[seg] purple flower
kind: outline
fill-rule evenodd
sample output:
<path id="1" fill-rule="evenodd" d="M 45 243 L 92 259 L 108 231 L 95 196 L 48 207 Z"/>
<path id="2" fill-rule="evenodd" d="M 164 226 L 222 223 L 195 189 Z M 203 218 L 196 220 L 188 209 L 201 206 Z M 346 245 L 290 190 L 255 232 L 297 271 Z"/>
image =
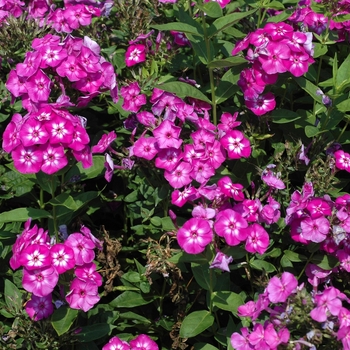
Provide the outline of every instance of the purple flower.
<path id="1" fill-rule="evenodd" d="M 228 265 L 233 261 L 233 257 L 231 256 L 229 257 L 223 253 L 219 251 L 216 255 L 210 266 L 210 268 L 217 268 L 222 270 L 223 271 L 231 272 Z"/>

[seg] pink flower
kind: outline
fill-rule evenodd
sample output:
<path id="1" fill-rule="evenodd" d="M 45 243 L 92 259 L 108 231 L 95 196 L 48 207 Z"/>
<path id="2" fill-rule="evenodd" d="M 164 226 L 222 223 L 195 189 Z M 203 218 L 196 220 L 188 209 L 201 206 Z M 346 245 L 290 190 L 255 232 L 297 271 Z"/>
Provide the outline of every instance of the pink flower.
<path id="1" fill-rule="evenodd" d="M 350 154 L 345 152 L 341 150 L 339 150 L 334 153 L 334 154 L 336 162 L 335 163 L 336 167 L 341 170 L 345 170 L 348 172 L 350 172 Z"/>
<path id="2" fill-rule="evenodd" d="M 243 185 L 239 184 L 233 184 L 231 180 L 228 176 L 225 176 L 218 181 L 218 186 L 222 192 L 224 194 L 228 197 L 232 198 L 236 201 L 243 201 L 244 199 L 244 195 L 242 191 L 243 187 Z"/>
<path id="3" fill-rule="evenodd" d="M 281 276 L 281 278 L 274 276 L 269 282 L 267 288 L 268 296 L 269 300 L 273 303 L 285 302 L 290 295 L 296 288 L 298 286 L 298 282 L 294 275 L 288 272 L 284 272 Z"/>
<path id="4" fill-rule="evenodd" d="M 125 62 L 127 67 L 130 67 L 138 63 L 144 62 L 146 59 L 146 48 L 144 45 L 140 44 L 135 44 L 137 45 L 130 45 L 127 50 L 125 56 Z"/>
<path id="5" fill-rule="evenodd" d="M 43 297 L 39 297 L 35 295 L 32 295 L 30 300 L 25 304 L 25 309 L 28 315 L 32 320 L 37 321 L 47 318 L 53 313 L 54 309 L 52 301 L 52 294 Z"/>
<path id="6" fill-rule="evenodd" d="M 168 120 L 164 120 L 158 127 L 153 130 L 153 134 L 156 139 L 157 143 L 160 149 L 169 148 L 173 147 L 171 148 L 179 149 L 182 143 L 182 140 L 178 138 L 181 132 L 181 128 L 176 126 L 175 125 L 174 123 Z"/>
<path id="7" fill-rule="evenodd" d="M 143 137 L 141 136 L 135 143 L 133 147 L 133 151 L 135 156 L 149 160 L 153 159 L 158 152 L 159 151 L 155 148 L 155 144 L 156 140 L 154 137 Z"/>
<path id="8" fill-rule="evenodd" d="M 300 224 L 301 228 L 302 237 L 307 240 L 312 242 L 319 243 L 325 240 L 329 232 L 330 226 L 330 224 L 328 220 L 324 217 L 320 217 L 315 219 L 309 218 L 302 220 Z"/>
<path id="9" fill-rule="evenodd" d="M 216 2 L 221 6 L 219 7 L 223 8 L 229 3 L 230 3 L 231 0 L 204 0 L 205 3 L 212 1 Z"/>
<path id="10" fill-rule="evenodd" d="M 159 151 L 155 160 L 155 164 L 157 168 L 164 169 L 171 172 L 178 164 L 182 158 L 182 153 L 180 149 L 171 148 L 167 148 Z"/>
<path id="11" fill-rule="evenodd" d="M 46 123 L 46 129 L 48 132 L 50 136 L 50 143 L 53 144 L 62 144 L 60 143 L 68 144 L 72 142 L 74 130 L 73 124 L 69 120 L 62 117 L 57 116 L 51 120 Z"/>
<path id="12" fill-rule="evenodd" d="M 268 234 L 264 228 L 260 225 L 255 223 L 254 224 L 250 226 L 246 229 L 248 232 L 248 236 L 246 242 L 245 249 L 249 252 L 254 253 L 265 254 L 263 253 L 267 250 L 269 243 L 269 238 Z"/>
<path id="13" fill-rule="evenodd" d="M 157 344 L 148 336 L 144 334 L 140 334 L 134 339 L 130 341 L 130 344 L 131 350 L 159 350 L 159 348 Z"/>
<path id="14" fill-rule="evenodd" d="M 216 255 L 214 259 L 210 265 L 210 268 L 217 268 L 223 270 L 221 271 L 225 271 L 230 272 L 230 269 L 228 265 L 233 261 L 233 257 L 231 255 L 230 257 L 219 251 Z"/>
<path id="15" fill-rule="evenodd" d="M 220 142 L 227 151 L 229 159 L 239 159 L 243 157 L 248 158 L 251 153 L 251 149 L 249 139 L 245 138 L 243 133 L 237 130 L 230 130 L 221 138 Z"/>
<path id="16" fill-rule="evenodd" d="M 80 66 L 78 59 L 74 56 L 70 55 L 64 60 L 62 62 L 57 68 L 56 71 L 59 76 L 63 77 L 67 77 L 71 82 L 75 82 L 87 76 L 87 72 Z"/>
<path id="17" fill-rule="evenodd" d="M 15 148 L 22 143 L 19 134 L 22 122 L 22 117 L 19 113 L 15 113 L 12 117 L 11 121 L 7 126 L 3 134 L 3 141 L 2 146 L 5 151 L 5 152 L 9 153 Z"/>
<path id="18" fill-rule="evenodd" d="M 50 250 L 51 260 L 52 266 L 54 266 L 59 274 L 61 274 L 73 268 L 74 268 L 75 264 L 74 253 L 73 249 L 66 245 L 64 244 L 58 243 L 54 245 L 53 245 Z"/>
<path id="19" fill-rule="evenodd" d="M 202 219 L 198 218 L 192 218 L 185 223 L 179 230 L 177 234 L 177 239 L 180 246 L 186 252 L 190 254 L 198 254 L 204 251 L 205 247 L 212 241 L 213 237 L 213 233 L 207 220 Z"/>
<path id="20" fill-rule="evenodd" d="M 43 124 L 37 120 L 29 117 L 21 127 L 20 131 L 19 136 L 24 147 L 25 146 L 26 147 L 40 144 L 44 144 L 48 141 L 49 137 L 49 135 L 45 128 Z"/>
<path id="21" fill-rule="evenodd" d="M 27 79 L 25 85 L 27 89 L 29 97 L 32 101 L 36 102 L 43 101 L 47 101 L 49 97 L 51 89 L 50 90 L 51 82 L 51 81 L 46 74 L 41 71 L 43 70 L 38 70 L 36 74 Z"/>
<path id="22" fill-rule="evenodd" d="M 282 73 L 287 71 L 289 68 L 291 63 L 290 59 L 291 51 L 287 45 L 280 42 L 274 42 L 270 41 L 267 45 L 264 51 L 264 54 L 260 54 L 258 59 L 262 65 L 262 69 L 268 74 Z"/>
<path id="23" fill-rule="evenodd" d="M 103 135 L 96 145 L 92 147 L 92 153 L 103 153 L 109 146 L 117 137 L 116 133 L 113 131 L 109 132 L 111 133 L 105 134 Z"/>
<path id="24" fill-rule="evenodd" d="M 249 338 L 248 340 L 249 332 L 248 328 L 244 327 L 245 328 L 241 328 L 241 331 L 242 335 L 236 332 L 231 335 L 231 339 L 230 339 L 232 347 L 237 350 L 253 350 L 254 348 L 250 343 Z"/>
<path id="25" fill-rule="evenodd" d="M 126 342 L 115 336 L 111 338 L 107 344 L 103 346 L 102 350 L 130 350 L 130 345 Z"/>
<path id="26" fill-rule="evenodd" d="M 36 146 L 24 147 L 22 145 L 18 145 L 12 152 L 12 156 L 14 163 L 15 168 L 20 172 L 26 174 L 37 173 L 40 169 L 42 164 L 43 156 L 43 152 L 42 148 Z"/>
<path id="27" fill-rule="evenodd" d="M 256 115 L 259 116 L 263 115 L 270 111 L 274 110 L 275 106 L 276 108 L 276 103 L 274 95 L 270 92 L 268 92 L 268 93 L 254 97 L 245 99 L 246 106 Z"/>
<path id="28" fill-rule="evenodd" d="M 27 270 L 31 270 L 40 269 L 44 267 L 47 267 L 51 265 L 50 251 L 48 247 L 44 245 L 32 244 L 27 247 L 21 252 L 20 260 L 20 264 L 26 268 Z"/>
<path id="29" fill-rule="evenodd" d="M 92 308 L 100 299 L 98 292 L 98 288 L 97 284 L 89 280 L 85 281 L 78 279 L 80 278 L 75 278 L 72 282 L 70 286 L 70 292 L 67 294 L 66 299 L 69 305 L 73 309 L 80 309 L 86 312 Z"/>
<path id="30" fill-rule="evenodd" d="M 80 278 L 80 279 L 85 281 L 90 280 L 97 284 L 99 286 L 103 285 L 102 284 L 102 276 L 96 271 L 96 267 L 95 263 L 91 262 L 92 263 L 85 264 L 81 266 L 79 266 L 75 269 L 75 273 L 76 277 Z"/>
<path id="31" fill-rule="evenodd" d="M 266 169 L 262 172 L 261 179 L 270 187 L 276 189 L 283 189 L 285 188 L 285 184 L 283 182 L 279 177 L 280 176 L 279 172 L 277 175 L 270 169 L 272 169 L 276 166 L 273 164 L 271 164 L 266 167 Z"/>
<path id="32" fill-rule="evenodd" d="M 49 267 L 45 267 L 41 269 L 33 270 L 28 270 L 24 267 L 23 273 L 23 277 L 22 282 L 23 288 L 37 296 L 42 297 L 46 296 L 52 292 L 55 287 L 57 283 L 59 278 L 58 273 L 54 267 L 50 266 Z"/>
<path id="33" fill-rule="evenodd" d="M 181 162 L 170 172 L 166 170 L 164 173 L 164 176 L 169 183 L 173 188 L 181 188 L 191 183 L 192 182 L 191 175 L 191 174 L 193 170 L 192 166 L 188 163 L 183 161 L 179 161 Z"/>
<path id="34" fill-rule="evenodd" d="M 65 241 L 65 245 L 72 248 L 74 252 L 74 258 L 76 262 L 76 265 L 84 265 L 84 264 L 92 262 L 95 256 L 95 254 L 93 250 L 95 248 L 95 244 L 89 239 L 83 236 L 82 234 L 78 233 L 74 233 L 69 235 L 67 240 Z"/>
<path id="35" fill-rule="evenodd" d="M 50 175 L 55 173 L 66 166 L 68 164 L 68 160 L 66 156 L 64 151 L 64 147 L 61 145 L 48 145 L 46 149 L 43 152 L 43 162 L 41 168 L 41 170 L 45 173 Z"/>
<path id="36" fill-rule="evenodd" d="M 120 93 L 124 100 L 122 106 L 123 109 L 129 111 L 136 113 L 139 111 L 142 106 L 146 104 L 147 100 L 146 95 L 142 94 L 140 94 L 141 90 L 137 82 L 133 82 L 127 86 L 122 87 Z"/>

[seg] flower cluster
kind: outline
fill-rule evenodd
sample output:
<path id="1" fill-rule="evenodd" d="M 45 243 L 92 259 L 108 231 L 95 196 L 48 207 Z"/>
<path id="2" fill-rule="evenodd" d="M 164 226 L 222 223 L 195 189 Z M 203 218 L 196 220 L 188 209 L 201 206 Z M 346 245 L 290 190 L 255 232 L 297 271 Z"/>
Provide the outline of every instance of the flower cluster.
<path id="1" fill-rule="evenodd" d="M 242 41 L 238 42 L 232 52 L 233 56 L 241 51 L 247 49 L 246 59 L 251 63 L 251 67 L 244 69 L 240 75 L 238 83 L 243 92 L 246 105 L 255 115 L 260 116 L 274 109 L 276 105 L 274 95 L 270 92 L 263 94 L 266 85 L 275 84 L 280 73 L 290 72 L 293 76 L 300 77 L 308 71 L 309 64 L 313 63 L 312 33 L 305 33 L 294 30 L 292 26 L 283 22 L 266 24 L 264 28 L 260 28 L 246 37 Z"/>
<path id="2" fill-rule="evenodd" d="M 286 222 L 291 228 L 291 236 L 295 241 L 306 244 L 311 242 L 320 243 L 320 248 L 330 254 L 336 256 L 339 260 L 341 268 L 350 273 L 350 206 L 349 208 L 350 194 L 345 194 L 340 196 L 334 201 L 327 195 L 320 197 L 315 196 L 312 183 L 310 182 L 304 184 L 302 192 L 296 191 L 291 195 L 291 201 L 287 210 Z"/>
<path id="3" fill-rule="evenodd" d="M 29 316 L 34 320 L 39 320 L 48 316 L 53 312 L 52 301 L 52 292 L 57 285 L 61 285 L 59 281 L 60 276 L 66 272 L 74 269 L 74 278 L 71 283 L 66 299 L 71 308 L 77 309 L 81 309 L 86 312 L 96 304 L 99 300 L 98 287 L 102 285 L 102 278 L 96 270 L 96 266 L 93 261 L 95 257 L 94 248 L 102 249 L 102 243 L 95 238 L 87 227 L 82 226 L 81 233 L 71 233 L 63 243 L 58 243 L 50 239 L 48 232 L 34 225 L 32 228 L 30 219 L 25 223 L 23 233 L 18 236 L 16 241 L 12 248 L 13 254 L 10 260 L 10 265 L 13 270 L 23 267 L 23 278 L 22 282 L 23 288 L 32 294 L 31 300 L 26 305 L 26 310 Z M 64 299 L 64 294 L 60 296 Z"/>
<path id="4" fill-rule="evenodd" d="M 34 39 L 32 45 L 33 51 L 27 52 L 25 62 L 17 64 L 15 69 L 10 72 L 6 85 L 14 98 L 21 97 L 23 106 L 29 113 L 23 117 L 17 113 L 13 116 L 4 133 L 3 147 L 6 152 L 11 153 L 17 170 L 23 173 L 36 173 L 41 170 L 51 175 L 68 164 L 67 157 L 71 152 L 77 161 L 81 161 L 84 167 L 92 166 L 92 157 L 89 145 L 89 137 L 86 131 L 86 118 L 71 114 L 67 109 L 75 105 L 66 94 L 67 85 L 82 94 L 77 99 L 77 107 L 83 107 L 94 97 L 103 91 L 110 90 L 113 100 L 117 101 L 117 85 L 113 66 L 102 58 L 99 46 L 87 37 L 80 39 L 69 36 L 62 42 L 58 36 L 48 34 L 44 38 Z M 61 96 L 52 104 L 51 92 Z"/>
<path id="5" fill-rule="evenodd" d="M 299 287 L 297 280 L 290 272 L 283 272 L 280 278 L 276 276 L 271 278 L 264 292 L 258 296 L 257 301 L 249 301 L 238 308 L 238 316 L 250 318 L 254 325 L 251 331 L 247 327 L 241 328 L 241 334 L 236 332 L 231 335 L 231 344 L 236 350 L 259 349 L 275 349 L 281 344 L 287 346 L 292 343 L 295 349 L 301 349 L 305 346 L 316 349 L 315 345 L 322 342 L 322 330 L 329 337 L 333 338 L 334 342 L 341 341 L 344 349 L 350 349 L 348 333 L 350 324 L 349 320 L 350 312 L 347 308 L 343 306 L 343 301 L 349 302 L 348 298 L 335 287 L 326 287 L 321 291 L 316 288 L 321 281 L 320 276 L 329 276 L 332 272 L 323 270 L 315 265 L 309 263 L 305 273 L 310 277 L 309 281 L 314 284 L 314 290 L 310 295 L 302 283 Z M 307 334 L 301 334 L 298 325 L 306 320 L 311 329 Z M 259 316 L 268 313 L 270 318 L 262 317 L 266 321 L 262 324 L 257 321 Z M 315 285 L 315 277 L 318 276 L 318 281 Z"/>
<path id="6" fill-rule="evenodd" d="M 136 338 L 132 340 L 128 343 L 128 342 L 122 340 L 116 336 L 110 339 L 108 343 L 107 344 L 103 346 L 102 350 L 116 350 L 114 349 L 123 350 L 141 350 L 145 349 L 150 350 L 159 350 L 159 348 L 157 344 L 148 336 L 144 334 L 139 334 Z"/>

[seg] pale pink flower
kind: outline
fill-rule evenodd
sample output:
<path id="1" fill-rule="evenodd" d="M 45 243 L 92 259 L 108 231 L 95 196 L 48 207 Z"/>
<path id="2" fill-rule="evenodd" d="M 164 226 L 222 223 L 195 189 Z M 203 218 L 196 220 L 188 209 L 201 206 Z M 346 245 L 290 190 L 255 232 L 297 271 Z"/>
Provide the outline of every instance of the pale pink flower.
<path id="1" fill-rule="evenodd" d="M 205 247 L 212 241 L 213 237 L 213 233 L 211 228 L 207 220 L 202 219 L 198 218 L 192 218 L 185 223 L 179 230 L 177 233 L 177 239 L 180 246 L 186 252 L 190 254 L 198 254 L 204 251 Z"/>
<path id="2" fill-rule="evenodd" d="M 39 297 L 33 294 L 30 299 L 25 305 L 25 310 L 30 318 L 35 321 L 39 321 L 39 320 L 47 318 L 53 313 L 54 309 L 52 301 L 52 294 L 48 294 L 48 295 L 43 297 Z"/>
<path id="3" fill-rule="evenodd" d="M 288 272 L 284 272 L 281 276 L 281 278 L 275 277 L 271 278 L 267 287 L 268 296 L 269 300 L 273 303 L 285 302 L 287 299 L 294 291 L 298 285 L 298 281 L 294 275 Z"/>
<path id="4" fill-rule="evenodd" d="M 70 292 L 67 294 L 66 299 L 69 305 L 73 309 L 80 309 L 86 312 L 92 308 L 95 304 L 99 302 L 100 298 L 98 294 L 98 288 L 97 284 L 89 280 L 85 281 L 78 279 L 80 278 L 75 278 L 72 282 L 70 286 Z"/>
<path id="5" fill-rule="evenodd" d="M 67 240 L 65 241 L 65 245 L 66 245 L 72 248 L 74 252 L 74 256 L 76 263 L 76 265 L 84 265 L 84 264 L 92 262 L 95 257 L 95 254 L 93 250 L 95 248 L 95 244 L 89 239 L 83 236 L 82 234 L 78 233 L 74 233 L 69 235 Z"/>
<path id="6" fill-rule="evenodd" d="M 75 272 L 76 277 L 80 278 L 80 279 L 85 281 L 90 280 L 97 284 L 99 286 L 103 285 L 102 284 L 102 276 L 96 271 L 96 267 L 95 263 L 91 262 L 92 263 L 85 264 L 81 266 L 76 267 Z"/>
<path id="7" fill-rule="evenodd" d="M 166 170 L 164 173 L 164 176 L 169 183 L 173 188 L 181 188 L 191 183 L 192 182 L 191 175 L 191 174 L 193 170 L 192 166 L 188 163 L 183 161 L 179 161 L 181 162 L 170 172 Z"/>
<path id="8" fill-rule="evenodd" d="M 301 228 L 302 237 L 307 240 L 312 242 L 319 243 L 325 240 L 329 232 L 330 226 L 330 224 L 328 220 L 324 217 L 319 217 L 315 219 L 309 218 L 307 218 L 303 219 L 300 224 Z"/>

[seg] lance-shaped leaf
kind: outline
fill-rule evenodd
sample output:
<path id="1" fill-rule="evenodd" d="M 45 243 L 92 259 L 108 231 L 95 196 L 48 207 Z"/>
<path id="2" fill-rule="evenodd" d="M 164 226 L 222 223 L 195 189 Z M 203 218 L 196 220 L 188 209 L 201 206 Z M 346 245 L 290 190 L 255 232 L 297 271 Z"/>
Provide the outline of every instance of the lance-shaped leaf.
<path id="1" fill-rule="evenodd" d="M 194 337 L 202 332 L 211 326 L 214 322 L 214 317 L 209 311 L 204 310 L 198 311 L 193 312 L 187 316 L 186 316 L 181 325 L 180 332 L 180 338 L 189 338 Z"/>

